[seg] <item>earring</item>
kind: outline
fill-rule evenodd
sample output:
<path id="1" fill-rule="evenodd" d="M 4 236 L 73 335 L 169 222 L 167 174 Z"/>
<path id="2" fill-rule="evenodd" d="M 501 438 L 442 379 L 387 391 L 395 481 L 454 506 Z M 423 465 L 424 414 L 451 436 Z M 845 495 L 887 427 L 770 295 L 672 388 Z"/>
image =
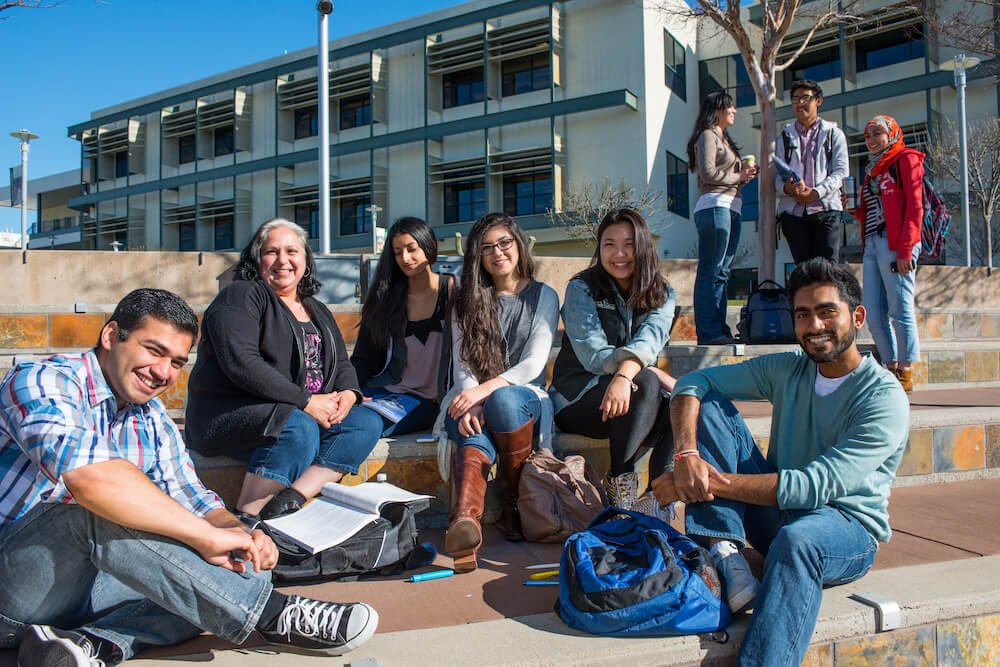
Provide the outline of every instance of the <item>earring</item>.
<path id="1" fill-rule="evenodd" d="M 307 266 L 306 270 L 303 275 L 303 278 L 305 278 L 311 275 L 311 268 Z"/>

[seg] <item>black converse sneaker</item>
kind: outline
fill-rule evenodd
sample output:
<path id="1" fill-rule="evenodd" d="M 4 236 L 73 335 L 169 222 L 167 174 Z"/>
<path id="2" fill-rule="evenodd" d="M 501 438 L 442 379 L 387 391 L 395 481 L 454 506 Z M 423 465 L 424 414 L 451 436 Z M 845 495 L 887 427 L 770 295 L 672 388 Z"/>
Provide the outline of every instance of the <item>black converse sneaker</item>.
<path id="1" fill-rule="evenodd" d="M 362 603 L 340 603 L 320 601 L 294 595 L 290 595 L 276 622 L 274 630 L 257 630 L 268 643 L 293 646 L 306 649 L 319 650 L 335 654 L 345 653 L 359 647 L 373 635 L 378 624 L 378 613 L 369 605 Z"/>
<path id="2" fill-rule="evenodd" d="M 18 654 L 18 667 L 109 667 L 121 661 L 117 649 L 110 652 L 118 659 L 112 659 L 111 655 L 101 656 L 101 647 L 95 644 L 94 640 L 86 634 L 71 630 L 63 630 L 44 625 L 31 625 L 25 633 Z"/>

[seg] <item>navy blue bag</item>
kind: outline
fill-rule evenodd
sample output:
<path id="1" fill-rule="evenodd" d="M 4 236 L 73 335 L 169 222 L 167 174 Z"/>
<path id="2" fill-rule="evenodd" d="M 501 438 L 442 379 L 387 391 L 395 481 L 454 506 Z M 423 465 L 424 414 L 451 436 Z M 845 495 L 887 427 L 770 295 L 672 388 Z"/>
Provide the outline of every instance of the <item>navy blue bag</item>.
<path id="1" fill-rule="evenodd" d="M 556 611 L 568 626 L 593 634 L 620 636 L 665 636 L 712 632 L 725 628 L 731 619 L 728 607 L 722 598 L 719 577 L 709 553 L 659 519 L 609 506 L 586 529 L 567 538 L 562 555 Z"/>

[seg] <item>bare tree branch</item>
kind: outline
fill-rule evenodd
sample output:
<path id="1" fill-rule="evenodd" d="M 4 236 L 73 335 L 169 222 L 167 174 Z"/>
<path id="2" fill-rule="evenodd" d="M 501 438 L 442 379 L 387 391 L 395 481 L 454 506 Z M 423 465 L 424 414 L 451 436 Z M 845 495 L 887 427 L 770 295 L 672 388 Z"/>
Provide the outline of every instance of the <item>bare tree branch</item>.
<path id="1" fill-rule="evenodd" d="M 995 58 L 1000 57 L 1000 38 L 997 31 L 997 22 L 1000 17 L 1000 0 L 965 0 L 945 3 L 940 0 L 910 0 L 910 5 L 923 14 L 929 37 L 939 44 L 969 52 L 981 54 Z"/>
<path id="2" fill-rule="evenodd" d="M 578 189 L 570 187 L 564 192 L 561 210 L 546 209 L 546 213 L 552 226 L 561 229 L 573 238 L 583 241 L 590 247 L 596 247 L 597 240 L 596 231 L 600 221 L 608 212 L 615 208 L 628 207 L 635 209 L 644 217 L 654 233 L 662 233 L 664 225 L 655 223 L 664 209 L 661 204 L 661 192 L 644 191 L 639 193 L 623 179 L 614 186 L 608 177 L 598 184 L 585 183 Z"/>

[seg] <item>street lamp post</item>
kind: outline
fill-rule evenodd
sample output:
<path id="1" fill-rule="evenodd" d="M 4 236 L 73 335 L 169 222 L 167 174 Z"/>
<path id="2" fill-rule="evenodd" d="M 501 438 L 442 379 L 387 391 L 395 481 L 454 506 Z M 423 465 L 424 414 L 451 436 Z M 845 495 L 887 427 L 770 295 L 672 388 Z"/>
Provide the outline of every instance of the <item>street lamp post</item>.
<path id="1" fill-rule="evenodd" d="M 370 204 L 365 210 L 371 214 L 372 242 L 372 253 L 375 254 L 379 253 L 378 246 L 378 227 L 377 222 L 378 214 L 382 209 L 381 207 L 375 204 Z"/>
<path id="2" fill-rule="evenodd" d="M 941 64 L 942 69 L 954 71 L 954 83 L 957 90 L 959 126 L 960 160 L 961 194 L 961 204 L 965 237 L 965 246 L 966 266 L 971 266 L 971 242 L 968 177 L 967 134 L 966 101 L 966 72 L 968 68 L 974 67 L 980 63 L 980 59 L 962 54 L 958 54 L 951 60 Z"/>
<path id="3" fill-rule="evenodd" d="M 10 136 L 20 139 L 21 165 L 21 251 L 27 250 L 27 215 L 28 181 L 27 172 L 29 145 L 30 140 L 36 139 L 39 137 L 25 128 L 15 132 L 11 132 Z"/>
<path id="4" fill-rule="evenodd" d="M 328 15 L 334 10 L 334 3 L 328 0 L 320 0 L 315 7 L 318 13 L 318 97 L 319 181 L 318 185 L 320 237 L 320 254 L 330 254 L 330 237 L 329 131 L 329 88 Z"/>

